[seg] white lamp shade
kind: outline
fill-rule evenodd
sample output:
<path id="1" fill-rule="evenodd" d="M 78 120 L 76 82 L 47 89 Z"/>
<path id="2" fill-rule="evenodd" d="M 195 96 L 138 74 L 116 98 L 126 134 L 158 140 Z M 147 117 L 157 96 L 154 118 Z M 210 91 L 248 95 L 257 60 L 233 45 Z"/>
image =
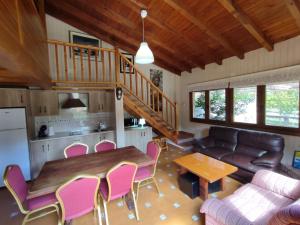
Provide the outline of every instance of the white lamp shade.
<path id="1" fill-rule="evenodd" d="M 143 126 L 147 123 L 146 122 L 144 118 L 140 118 L 142 119 L 139 119 L 139 125 Z"/>
<path id="2" fill-rule="evenodd" d="M 140 64 L 149 64 L 154 62 L 154 58 L 153 54 L 148 45 L 147 42 L 142 42 L 140 45 L 140 47 L 137 52 L 136 55 L 135 59 L 135 63 Z"/>

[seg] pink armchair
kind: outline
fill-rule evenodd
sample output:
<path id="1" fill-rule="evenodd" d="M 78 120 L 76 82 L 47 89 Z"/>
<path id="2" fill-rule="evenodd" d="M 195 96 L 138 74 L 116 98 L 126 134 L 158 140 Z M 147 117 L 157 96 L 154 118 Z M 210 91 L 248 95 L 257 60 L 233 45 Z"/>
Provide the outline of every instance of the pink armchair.
<path id="1" fill-rule="evenodd" d="M 200 209 L 200 213 L 205 214 L 205 224 L 208 225 L 300 225 L 300 181 L 266 170 L 260 170 L 255 175 L 250 183 L 243 186 L 237 190 L 231 195 L 221 200 L 214 198 L 205 201 Z"/>

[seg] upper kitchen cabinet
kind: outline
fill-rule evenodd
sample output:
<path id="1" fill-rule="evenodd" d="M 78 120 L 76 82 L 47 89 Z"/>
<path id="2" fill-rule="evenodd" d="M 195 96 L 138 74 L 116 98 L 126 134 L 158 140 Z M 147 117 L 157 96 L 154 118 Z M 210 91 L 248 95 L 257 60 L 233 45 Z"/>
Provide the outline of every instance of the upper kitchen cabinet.
<path id="1" fill-rule="evenodd" d="M 0 107 L 26 107 L 28 103 L 28 94 L 27 90 L 23 89 L 0 89 L 0 97 L 1 95 L 0 102 Z"/>
<path id="2" fill-rule="evenodd" d="M 53 91 L 44 91 L 34 90 L 36 91 L 31 91 L 30 95 L 32 116 L 43 116 L 58 115 L 59 113 L 59 105 L 57 92 Z"/>
<path id="3" fill-rule="evenodd" d="M 38 86 L 44 88 L 50 87 L 50 85 L 48 51 L 46 32 L 45 28 L 34 2 L 34 0 L 0 0 L 0 28 L 1 32 L 0 39 L 0 82 L 3 83 L 15 85 Z"/>
<path id="4" fill-rule="evenodd" d="M 90 113 L 107 112 L 113 112 L 114 110 L 114 100 L 113 91 L 103 90 L 102 91 L 98 91 L 90 92 L 89 95 L 89 111 Z"/>

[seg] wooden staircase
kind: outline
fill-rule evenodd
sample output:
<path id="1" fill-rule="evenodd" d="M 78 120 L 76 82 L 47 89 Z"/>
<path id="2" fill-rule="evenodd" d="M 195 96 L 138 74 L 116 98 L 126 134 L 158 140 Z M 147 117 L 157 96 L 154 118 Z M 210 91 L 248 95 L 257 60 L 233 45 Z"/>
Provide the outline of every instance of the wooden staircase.
<path id="1" fill-rule="evenodd" d="M 109 49 L 86 46 L 52 40 L 48 40 L 50 59 L 50 65 L 55 65 L 51 70 L 51 75 L 53 84 L 53 88 L 60 89 L 71 89 L 75 87 L 79 89 L 97 89 L 122 87 L 123 92 L 124 108 L 135 115 L 143 118 L 157 131 L 169 139 L 176 143 L 179 139 L 178 124 L 178 115 L 176 103 L 167 97 L 159 88 L 155 86 L 149 78 L 145 75 L 117 49 Z M 120 67 L 123 72 L 120 74 Z"/>

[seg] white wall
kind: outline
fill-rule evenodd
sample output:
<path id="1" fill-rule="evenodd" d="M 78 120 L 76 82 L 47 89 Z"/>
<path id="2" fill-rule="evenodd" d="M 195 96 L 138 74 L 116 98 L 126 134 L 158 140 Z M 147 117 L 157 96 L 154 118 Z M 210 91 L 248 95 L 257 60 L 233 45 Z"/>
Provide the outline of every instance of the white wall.
<path id="1" fill-rule="evenodd" d="M 216 80 L 231 77 L 245 75 L 251 73 L 283 67 L 300 64 L 300 36 L 275 44 L 274 51 L 269 52 L 262 48 L 245 54 L 245 59 L 241 60 L 236 57 L 233 57 L 223 60 L 223 65 L 211 64 L 206 66 L 205 70 L 198 69 L 193 69 L 192 73 L 183 73 L 180 79 L 180 97 L 178 100 L 181 109 L 180 114 L 181 127 L 182 129 L 196 134 L 197 137 L 206 136 L 210 125 L 191 122 L 189 116 L 189 100 L 188 85 L 190 84 Z M 300 149 L 300 137 L 283 135 L 284 136 L 286 145 L 283 163 L 291 164 L 294 150 Z"/>

